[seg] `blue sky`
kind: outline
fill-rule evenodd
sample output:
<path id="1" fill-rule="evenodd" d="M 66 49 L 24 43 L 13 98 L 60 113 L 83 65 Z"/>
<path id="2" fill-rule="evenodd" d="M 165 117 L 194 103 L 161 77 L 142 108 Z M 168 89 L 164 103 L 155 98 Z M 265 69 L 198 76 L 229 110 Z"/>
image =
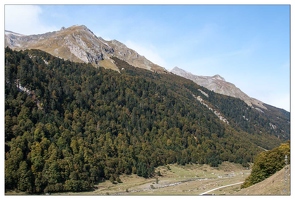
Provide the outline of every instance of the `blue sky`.
<path id="1" fill-rule="evenodd" d="M 268 104 L 290 111 L 290 7 L 286 5 L 19 5 L 9 6 L 5 5 L 5 29 L 24 34 L 37 34 L 58 30 L 62 27 L 68 27 L 74 25 L 85 25 L 97 35 L 107 40 L 115 39 L 125 44 L 153 62 L 162 66 L 169 70 L 176 66 L 197 75 L 211 76 L 218 74 L 235 85 L 247 94 Z"/>

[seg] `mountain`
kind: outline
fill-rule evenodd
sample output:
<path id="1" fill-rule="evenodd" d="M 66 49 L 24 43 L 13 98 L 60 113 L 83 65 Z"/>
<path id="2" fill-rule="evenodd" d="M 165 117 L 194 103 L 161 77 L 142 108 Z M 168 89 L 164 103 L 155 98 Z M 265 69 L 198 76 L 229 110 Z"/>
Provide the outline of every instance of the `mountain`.
<path id="1" fill-rule="evenodd" d="M 212 92 L 210 96 L 209 93 L 202 93 L 213 102 L 215 102 L 215 93 L 222 94 L 227 96 L 236 98 L 240 99 L 244 102 L 250 107 L 256 110 L 269 119 L 273 120 L 269 124 L 273 129 L 273 130 L 277 131 L 277 137 L 284 137 L 284 138 L 288 137 L 282 129 L 277 129 L 278 127 L 274 124 L 286 124 L 283 126 L 289 126 L 289 120 L 285 121 L 290 118 L 290 112 L 286 111 L 283 109 L 277 108 L 273 106 L 269 105 L 249 96 L 243 92 L 233 84 L 227 81 L 222 77 L 218 74 L 213 76 L 201 76 L 195 75 L 180 68 L 174 67 L 170 72 L 174 74 L 185 78 L 191 80 L 197 84 L 207 89 Z M 224 106 L 227 104 L 218 105 L 218 102 L 216 102 L 216 106 L 223 112 L 227 112 L 228 106 Z M 247 117 L 243 118 L 247 121 Z M 246 131 L 250 131 L 245 129 L 244 129 Z M 232 116 L 233 118 L 236 116 Z M 280 120 L 285 119 L 282 121 Z"/>
<path id="2" fill-rule="evenodd" d="M 120 42 L 116 40 L 107 41 L 100 37 L 98 37 L 84 25 L 79 26 L 75 25 L 68 28 L 62 28 L 61 30 L 37 35 L 23 35 L 9 31 L 5 31 L 5 45 L 15 50 L 34 49 L 39 49 L 61 58 L 76 62 L 90 63 L 97 67 L 101 66 L 108 69 L 112 69 L 117 71 L 121 70 L 113 63 L 115 62 L 110 58 L 114 56 L 123 60 L 133 66 L 161 73 L 167 72 L 165 69 L 155 64 Z"/>
<path id="3" fill-rule="evenodd" d="M 129 64 L 133 66 L 152 71 L 156 71 L 159 73 L 168 73 L 165 69 L 155 64 L 120 42 L 116 40 L 107 41 L 100 37 L 98 37 L 84 25 L 79 26 L 75 25 L 68 28 L 61 28 L 61 30 L 37 35 L 24 35 L 5 30 L 5 45 L 16 50 L 35 49 L 39 49 L 61 58 L 72 61 L 77 62 L 91 63 L 93 65 L 97 67 L 101 66 L 108 69 L 112 69 L 117 71 L 121 71 L 115 64 L 112 58 L 113 56 L 125 61 Z M 200 76 L 194 75 L 179 68 L 175 67 L 171 72 L 177 75 L 187 78 L 208 89 L 218 93 L 241 99 L 250 106 L 262 111 L 267 109 L 263 102 L 250 97 L 239 89 L 234 84 L 227 82 L 224 78 L 219 75 L 211 76 Z"/>
<path id="4" fill-rule="evenodd" d="M 265 104 L 259 108 L 246 103 L 241 99 L 217 93 L 190 80 L 166 71 L 116 40 L 107 41 L 94 35 L 86 26 L 72 26 L 58 31 L 37 35 L 26 36 L 5 30 L 5 105 L 5 190 L 17 190 L 33 193 L 92 190 L 100 181 L 109 180 L 113 183 L 120 183 L 120 174 L 136 174 L 146 178 L 153 177 L 157 166 L 175 163 L 183 165 L 190 163 L 208 164 L 215 167 L 224 161 L 236 162 L 247 166 L 260 151 L 277 147 L 283 142 L 290 140 L 290 113 Z M 219 76 L 215 76 L 211 79 L 225 85 L 225 80 Z"/>
<path id="5" fill-rule="evenodd" d="M 219 75 L 209 76 L 202 76 L 194 75 L 191 73 L 177 67 L 176 67 L 171 70 L 171 72 L 175 74 L 191 80 L 200 85 L 204 87 L 217 93 L 223 94 L 229 96 L 230 96 L 241 99 L 242 100 L 248 105 L 252 107 L 255 107 L 260 110 L 261 109 L 267 109 L 267 107 L 263 105 L 264 103 L 256 99 L 250 97 L 246 94 L 243 92 L 233 84 L 229 82 L 227 82 L 224 78 Z"/>
<path id="6" fill-rule="evenodd" d="M 40 50 L 15 51 L 6 47 L 5 52 L 5 190 L 17 190 L 33 193 L 92 190 L 95 184 L 107 179 L 114 183 L 120 183 L 120 174 L 136 174 L 146 178 L 154 176 L 156 166 L 177 163 L 183 165 L 187 163 L 209 164 L 214 167 L 225 161 L 240 163 L 247 166 L 262 149 L 271 149 L 290 139 L 290 113 L 279 112 L 270 107 L 262 113 L 246 104 L 242 100 L 213 92 L 185 78 L 169 73 L 159 73 L 133 66 L 114 56 L 110 58 L 121 72 L 94 67 L 90 64 L 73 62 L 59 58 Z"/>

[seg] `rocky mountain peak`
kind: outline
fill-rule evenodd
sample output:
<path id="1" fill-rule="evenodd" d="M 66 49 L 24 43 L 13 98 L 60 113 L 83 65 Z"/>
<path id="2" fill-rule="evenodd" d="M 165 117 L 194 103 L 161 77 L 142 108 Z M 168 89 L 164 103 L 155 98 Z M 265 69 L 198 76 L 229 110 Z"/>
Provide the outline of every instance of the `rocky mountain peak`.
<path id="1" fill-rule="evenodd" d="M 217 75 L 219 74 L 215 75 L 211 78 L 218 80 L 225 81 L 225 79 L 219 75 Z"/>
<path id="2" fill-rule="evenodd" d="M 194 75 L 191 73 L 177 67 L 176 67 L 171 70 L 171 72 L 175 74 L 191 80 L 200 85 L 208 89 L 221 94 L 238 98 L 242 100 L 247 104 L 252 107 L 267 109 L 263 104 L 264 103 L 256 99 L 250 97 L 246 94 L 243 92 L 233 84 L 229 82 L 225 81 L 225 79 L 221 76 L 217 74 L 218 75 L 210 76 L 202 76 Z"/>
<path id="3" fill-rule="evenodd" d="M 188 72 L 187 72 L 184 70 L 176 66 L 170 71 L 172 72 L 185 73 L 190 73 Z"/>
<path id="4" fill-rule="evenodd" d="M 63 27 L 58 31 L 51 32 L 43 34 L 26 36 L 18 35 L 5 35 L 5 46 L 9 46 L 10 48 L 18 50 L 27 49 L 39 49 L 47 52 L 55 56 L 76 62 L 81 62 L 90 63 L 97 67 L 101 66 L 112 70 L 120 71 L 111 58 L 113 56 L 117 57 L 125 61 L 132 66 L 162 73 L 167 71 L 165 69 L 155 64 L 120 42 L 116 40 L 107 41 L 100 37 L 98 37 L 89 29 L 84 25 L 74 25 L 67 28 Z"/>

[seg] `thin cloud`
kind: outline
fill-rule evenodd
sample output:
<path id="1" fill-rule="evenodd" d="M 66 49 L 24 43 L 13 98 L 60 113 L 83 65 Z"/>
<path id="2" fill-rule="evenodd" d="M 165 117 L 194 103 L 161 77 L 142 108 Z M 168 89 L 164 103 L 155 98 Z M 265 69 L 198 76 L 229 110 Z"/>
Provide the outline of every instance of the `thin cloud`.
<path id="1" fill-rule="evenodd" d="M 137 43 L 129 40 L 124 43 L 128 46 L 128 47 L 134 50 L 145 57 L 149 60 L 156 64 L 161 66 L 167 69 L 167 64 L 164 59 L 162 59 L 160 55 L 156 53 L 155 47 L 151 46 L 153 45 L 145 46 L 141 44 Z"/>
<path id="2" fill-rule="evenodd" d="M 274 105 L 279 108 L 285 109 L 285 110 L 290 112 L 290 94 L 286 93 L 281 93 L 277 94 L 272 94 L 268 96 L 268 97 L 264 99 L 264 102 L 271 105 Z"/>
<path id="3" fill-rule="evenodd" d="M 15 32 L 27 35 L 34 34 L 39 34 L 55 30 L 58 28 L 54 27 L 48 26 L 42 23 L 40 19 L 40 15 L 41 15 L 43 11 L 42 11 L 41 7 L 34 5 L 5 5 L 5 30 L 9 30 Z"/>

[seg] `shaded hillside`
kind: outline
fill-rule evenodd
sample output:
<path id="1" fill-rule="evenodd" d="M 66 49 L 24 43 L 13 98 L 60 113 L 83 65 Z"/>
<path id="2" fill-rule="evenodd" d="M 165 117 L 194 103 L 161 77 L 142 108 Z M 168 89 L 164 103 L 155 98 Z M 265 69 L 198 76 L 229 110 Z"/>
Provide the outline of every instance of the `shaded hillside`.
<path id="1" fill-rule="evenodd" d="M 39 50 L 28 50 L 19 52 L 6 48 L 5 53 L 5 190 L 15 189 L 32 193 L 91 190 L 94 184 L 102 180 L 108 179 L 114 183 L 120 182 L 120 174 L 129 174 L 134 173 L 143 177 L 150 177 L 154 175 L 154 167 L 171 163 L 185 164 L 191 162 L 216 166 L 223 161 L 237 162 L 245 166 L 262 150 L 256 145 L 259 141 L 263 147 L 278 146 L 282 141 L 269 132 L 262 133 L 256 132 L 248 133 L 242 130 L 237 122 L 229 117 L 229 125 L 221 120 L 216 113 L 225 117 L 230 114 L 223 114 L 219 108 L 212 104 L 213 100 L 204 99 L 201 104 L 197 97 L 204 95 L 200 90 L 209 94 L 208 90 L 188 80 L 172 74 L 160 74 L 134 67 L 117 58 L 112 58 L 121 72 L 93 67 L 89 64 L 75 63 L 57 58 Z M 220 108 L 222 103 L 242 106 L 241 110 L 247 110 L 247 105 L 241 101 L 221 95 L 217 95 Z M 214 112 L 208 108 L 216 107 Z M 250 113 L 259 112 L 251 109 Z M 263 128 L 261 124 L 257 123 L 258 127 Z"/>

